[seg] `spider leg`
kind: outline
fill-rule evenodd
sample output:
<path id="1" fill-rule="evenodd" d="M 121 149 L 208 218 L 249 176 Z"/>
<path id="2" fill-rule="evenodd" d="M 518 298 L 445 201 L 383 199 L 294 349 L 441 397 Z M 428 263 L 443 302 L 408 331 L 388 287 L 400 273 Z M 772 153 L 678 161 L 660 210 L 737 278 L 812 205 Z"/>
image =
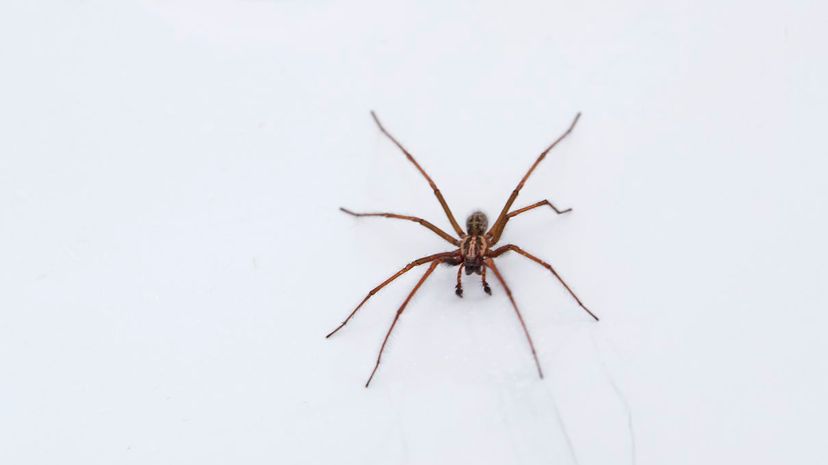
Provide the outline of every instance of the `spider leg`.
<path id="1" fill-rule="evenodd" d="M 494 244 L 499 240 L 508 219 L 508 214 L 511 207 L 525 183 L 538 165 L 556 145 L 571 133 L 578 121 L 581 114 L 578 112 L 567 130 L 562 134 L 540 154 L 513 191 L 499 215 L 486 235 L 491 236 L 490 244 Z"/>
<path id="2" fill-rule="evenodd" d="M 496 277 L 503 287 L 515 311 L 529 344 L 540 378 L 543 379 L 543 374 L 535 348 L 527 327 L 520 311 L 519 310 L 513 297 L 510 289 L 491 258 L 487 258 L 486 261 L 487 267 L 491 268 Z"/>
<path id="3" fill-rule="evenodd" d="M 553 209 L 555 213 L 559 215 L 571 212 L 573 208 L 567 208 L 563 210 L 558 209 L 554 204 L 547 200 L 543 200 L 530 205 L 513 211 L 508 213 L 504 219 L 502 224 L 501 231 L 505 228 L 506 223 L 513 217 L 541 206 L 547 205 Z"/>
<path id="4" fill-rule="evenodd" d="M 454 230 L 461 237 L 465 237 L 465 233 L 456 220 L 442 194 L 434 182 L 414 158 L 400 142 L 385 129 L 374 111 L 371 111 L 371 115 L 381 132 L 389 139 L 405 154 L 408 159 L 418 170 L 425 178 L 429 184 L 438 200 Z"/>
<path id="5" fill-rule="evenodd" d="M 525 251 L 516 245 L 510 244 L 498 248 L 491 252 L 491 257 L 497 257 L 509 251 L 513 251 L 518 253 L 548 269 L 558 280 L 575 300 L 581 308 L 587 312 L 595 321 L 599 321 L 599 318 L 587 308 L 552 266 L 539 258 Z"/>
<path id="6" fill-rule="evenodd" d="M 563 210 L 559 210 L 554 204 L 547 200 L 543 200 L 523 208 L 508 213 L 507 218 L 511 218 L 525 212 L 544 205 L 547 205 L 553 209 L 558 215 L 570 212 L 572 211 L 572 208 L 567 208 Z"/>
<path id="7" fill-rule="evenodd" d="M 444 252 L 420 258 L 408 264 L 399 271 L 387 279 L 368 293 L 365 297 L 340 325 L 328 334 L 327 333 L 326 338 L 330 337 L 346 325 L 349 321 L 368 300 L 372 296 L 384 287 L 408 271 L 415 267 L 432 261 L 445 259 L 455 255 L 455 252 Z"/>
<path id="8" fill-rule="evenodd" d="M 462 298 L 463 296 L 462 281 L 462 271 L 465 265 L 461 263 L 458 267 L 456 288 L 455 292 L 457 296 Z"/>
<path id="9" fill-rule="evenodd" d="M 357 217 L 380 217 L 400 219 L 416 222 L 429 229 L 441 237 L 455 246 L 459 246 L 460 242 L 455 238 L 450 235 L 431 223 L 423 219 L 417 217 L 390 213 L 356 213 L 340 206 L 340 210 L 347 214 Z"/>
<path id="10" fill-rule="evenodd" d="M 368 387 L 378 368 L 385 348 L 391 334 L 397 322 L 411 299 L 442 260 L 438 258 L 431 262 L 431 264 L 424 274 L 420 279 L 397 311 L 391 325 L 386 334 L 382 344 L 373 370 L 365 385 L 366 389 Z"/>
<path id="11" fill-rule="evenodd" d="M 491 289 L 486 279 L 486 266 L 482 267 L 481 278 L 482 283 L 484 292 L 489 295 L 491 295 Z"/>

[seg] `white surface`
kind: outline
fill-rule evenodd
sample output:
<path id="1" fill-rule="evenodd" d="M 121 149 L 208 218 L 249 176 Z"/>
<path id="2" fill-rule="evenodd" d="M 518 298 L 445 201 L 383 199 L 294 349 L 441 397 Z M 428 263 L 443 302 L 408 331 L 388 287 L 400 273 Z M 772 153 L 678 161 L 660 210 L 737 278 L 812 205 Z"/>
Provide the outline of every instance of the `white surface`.
<path id="1" fill-rule="evenodd" d="M 632 460 L 624 396 L 633 418 L 637 464 L 826 463 L 824 435 L 828 412 L 826 244 L 828 74 L 824 4 L 819 2 L 562 2 L 527 2 L 505 8 L 503 2 L 88 1 L 5 1 L 0 8 L 0 364 L 0 464 L 265 464 L 626 464 Z M 544 269 L 514 256 L 500 262 L 530 326 L 548 379 L 539 382 L 519 327 L 499 285 L 489 298 L 469 279 L 463 301 L 453 296 L 454 274 L 441 266 L 413 301 L 400 323 L 371 389 L 362 388 L 392 314 L 422 271 L 410 273 L 375 297 L 346 329 L 330 340 L 322 339 L 373 286 L 413 258 L 446 249 L 441 240 L 415 224 L 379 219 L 353 220 L 336 207 L 418 214 L 449 229 L 424 180 L 374 128 L 367 111 L 373 108 L 428 169 L 461 219 L 478 206 L 493 216 L 540 149 L 563 130 L 577 110 L 585 113 L 574 134 L 541 165 L 517 201 L 518 207 L 545 198 L 576 210 L 564 218 L 542 209 L 513 220 L 503 237 L 554 263 L 603 321 L 593 325 Z"/>

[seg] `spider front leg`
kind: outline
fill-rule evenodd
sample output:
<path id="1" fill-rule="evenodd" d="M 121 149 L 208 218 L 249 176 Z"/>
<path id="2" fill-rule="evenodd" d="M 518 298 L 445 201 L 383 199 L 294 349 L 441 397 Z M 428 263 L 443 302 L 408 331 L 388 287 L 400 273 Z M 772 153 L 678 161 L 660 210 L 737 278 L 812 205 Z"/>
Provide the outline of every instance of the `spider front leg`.
<path id="1" fill-rule="evenodd" d="M 589 314 L 595 321 L 599 321 L 599 318 L 587 308 L 552 266 L 539 258 L 525 251 L 516 245 L 509 244 L 498 248 L 491 252 L 490 256 L 494 258 L 499 256 L 507 252 L 512 251 L 516 252 L 548 269 L 558 280 L 575 300 L 579 306 Z"/>
<path id="2" fill-rule="evenodd" d="M 416 260 L 408 264 L 399 271 L 370 291 L 364 298 L 340 325 L 328 334 L 327 333 L 326 338 L 330 337 L 344 327 L 357 312 L 374 294 L 393 281 L 413 268 L 417 266 L 437 260 L 447 259 L 456 255 L 456 252 L 445 252 L 424 257 Z"/>
<path id="3" fill-rule="evenodd" d="M 529 344 L 537 369 L 540 378 L 543 379 L 543 374 L 535 348 L 527 327 L 520 311 L 519 310 L 513 297 L 510 289 L 491 258 L 487 258 L 486 261 L 486 266 L 492 269 L 496 277 L 503 287 L 511 303 Z"/>
<path id="4" fill-rule="evenodd" d="M 396 313 L 391 325 L 386 334 L 382 344 L 374 367 L 365 385 L 366 389 L 368 387 L 376 372 L 379 366 L 381 359 L 383 353 L 390 336 L 402 313 L 413 296 L 432 273 L 442 260 L 438 258 L 434 260 L 424 274 L 417 283 Z"/>

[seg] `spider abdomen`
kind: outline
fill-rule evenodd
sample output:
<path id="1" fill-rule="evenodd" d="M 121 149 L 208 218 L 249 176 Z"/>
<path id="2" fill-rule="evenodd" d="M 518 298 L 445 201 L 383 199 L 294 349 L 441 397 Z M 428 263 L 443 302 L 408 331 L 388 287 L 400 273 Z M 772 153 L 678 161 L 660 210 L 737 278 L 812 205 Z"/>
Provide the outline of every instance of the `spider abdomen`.
<path id="1" fill-rule="evenodd" d="M 481 211 L 475 211 L 468 217 L 466 221 L 467 233 L 472 236 L 485 234 L 488 227 L 488 219 L 486 215 Z"/>

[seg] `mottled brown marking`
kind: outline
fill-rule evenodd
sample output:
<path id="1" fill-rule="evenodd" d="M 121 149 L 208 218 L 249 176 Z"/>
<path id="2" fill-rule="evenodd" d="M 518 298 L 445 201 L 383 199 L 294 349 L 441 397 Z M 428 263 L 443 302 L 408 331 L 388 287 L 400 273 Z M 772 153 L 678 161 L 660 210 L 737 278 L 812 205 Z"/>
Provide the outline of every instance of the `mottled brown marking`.
<path id="1" fill-rule="evenodd" d="M 484 235 L 488 227 L 488 219 L 486 215 L 481 211 L 475 211 L 468 217 L 466 223 L 467 233 L 470 235 Z"/>

